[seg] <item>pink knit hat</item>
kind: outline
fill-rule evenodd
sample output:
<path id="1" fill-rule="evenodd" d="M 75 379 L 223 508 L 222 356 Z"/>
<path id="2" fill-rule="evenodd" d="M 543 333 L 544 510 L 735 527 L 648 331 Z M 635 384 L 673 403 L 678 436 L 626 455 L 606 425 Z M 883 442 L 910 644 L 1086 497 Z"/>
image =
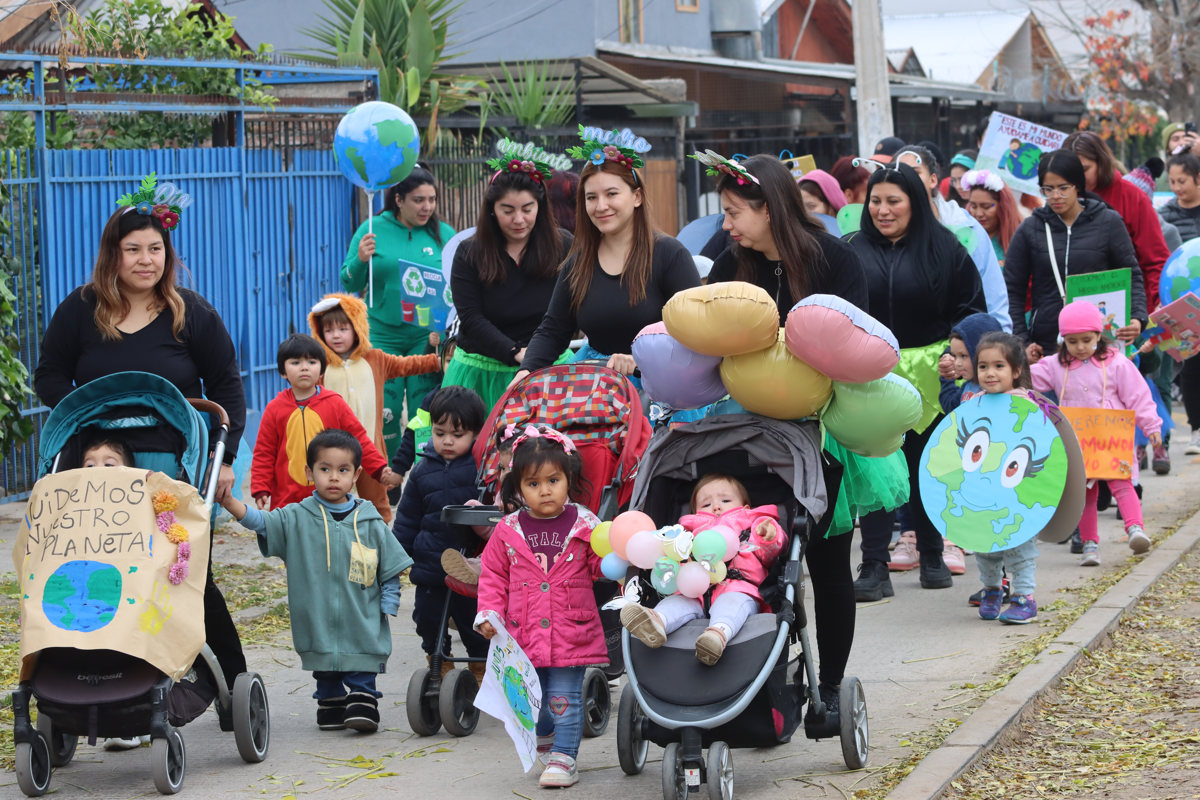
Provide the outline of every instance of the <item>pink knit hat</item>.
<path id="1" fill-rule="evenodd" d="M 806 181 L 811 181 L 815 183 L 835 213 L 847 204 L 845 195 L 837 181 L 834 177 L 824 170 L 816 169 L 803 174 L 799 182 L 801 184 Z"/>
<path id="2" fill-rule="evenodd" d="M 1066 305 L 1059 314 L 1058 322 L 1060 335 L 1065 335 L 1093 332 L 1102 332 L 1104 328 L 1104 322 L 1098 307 L 1088 301 L 1078 300 Z"/>

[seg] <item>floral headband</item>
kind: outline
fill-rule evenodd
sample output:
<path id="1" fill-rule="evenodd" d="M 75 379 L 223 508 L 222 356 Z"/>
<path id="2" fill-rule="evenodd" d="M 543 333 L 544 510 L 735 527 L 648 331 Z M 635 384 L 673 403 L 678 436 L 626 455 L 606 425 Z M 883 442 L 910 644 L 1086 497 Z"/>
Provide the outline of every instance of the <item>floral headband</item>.
<path id="1" fill-rule="evenodd" d="M 559 443 L 567 454 L 576 452 L 576 447 L 569 437 L 553 428 L 545 425 L 538 426 L 527 425 L 516 439 L 513 445 L 514 453 L 525 440 L 543 438 Z M 510 425 L 506 431 L 506 439 L 516 426 Z"/>
<path id="2" fill-rule="evenodd" d="M 584 125 L 579 125 L 579 135 L 584 140 L 582 145 L 567 148 L 566 153 L 575 159 L 589 161 L 598 167 L 606 161 L 613 161 L 632 170 L 645 167 L 645 163 L 638 151 L 631 147 L 627 147 L 608 142 L 600 138 L 589 138 L 589 132 L 595 137 L 594 129 L 585 129 Z M 615 130 L 603 136 L 613 141 L 619 140 L 620 134 Z"/>
<path id="3" fill-rule="evenodd" d="M 725 157 L 707 148 L 703 153 L 698 152 L 688 155 L 706 166 L 706 174 L 717 177 L 721 174 L 725 174 L 735 178 L 740 186 L 752 182 L 759 186 L 760 180 L 753 175 L 738 161 Z"/>
<path id="4" fill-rule="evenodd" d="M 526 174 L 537 183 L 543 183 L 550 180 L 552 176 L 552 167 L 547 162 L 533 158 L 522 159 L 516 147 L 502 150 L 501 154 L 487 161 L 487 165 L 496 172 L 492 177 L 492 182 L 501 174 L 506 172 L 522 174 Z"/>
<path id="5" fill-rule="evenodd" d="M 995 192 L 1001 191 L 1005 185 L 1003 180 L 998 174 L 986 169 L 970 170 L 963 174 L 960 184 L 963 191 L 968 192 L 974 188 L 983 188 Z"/>
<path id="6" fill-rule="evenodd" d="M 167 182 L 157 186 L 156 173 L 153 172 L 142 178 L 139 190 L 135 193 L 128 193 L 117 199 L 117 206 L 125 208 L 124 214 L 134 210 L 141 215 L 158 217 L 164 229 L 169 231 L 178 225 L 182 210 L 192 204 L 191 196 L 178 190 L 174 184 Z"/>

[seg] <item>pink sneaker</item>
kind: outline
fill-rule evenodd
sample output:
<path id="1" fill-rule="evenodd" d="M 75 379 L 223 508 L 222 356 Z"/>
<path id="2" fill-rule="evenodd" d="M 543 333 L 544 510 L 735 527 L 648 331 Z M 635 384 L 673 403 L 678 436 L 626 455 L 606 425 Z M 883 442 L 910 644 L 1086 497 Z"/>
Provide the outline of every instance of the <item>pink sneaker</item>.
<path id="1" fill-rule="evenodd" d="M 919 563 L 919 557 L 916 547 L 916 536 L 915 531 L 903 531 L 887 565 L 890 571 L 907 571 L 915 568 Z"/>
<path id="2" fill-rule="evenodd" d="M 965 555 L 963 550 L 951 542 L 947 539 L 943 538 L 943 560 L 952 575 L 963 575 L 965 572 Z"/>

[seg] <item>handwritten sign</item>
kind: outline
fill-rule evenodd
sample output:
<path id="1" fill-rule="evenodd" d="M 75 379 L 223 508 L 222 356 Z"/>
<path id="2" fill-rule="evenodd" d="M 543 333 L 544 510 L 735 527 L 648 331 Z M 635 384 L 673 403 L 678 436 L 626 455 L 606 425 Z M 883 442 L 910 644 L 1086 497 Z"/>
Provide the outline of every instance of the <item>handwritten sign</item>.
<path id="1" fill-rule="evenodd" d="M 1085 474 L 1088 479 L 1131 479 L 1134 454 L 1135 424 L 1133 411 L 1074 407 L 1060 407 L 1076 434 L 1083 454 Z"/>
<path id="2" fill-rule="evenodd" d="M 1200 352 L 1200 299 L 1194 292 L 1188 292 L 1178 299 L 1158 309 L 1150 314 L 1150 321 L 1162 329 L 1152 334 L 1151 339 L 1157 346 L 1177 361 L 1184 361 Z"/>
<path id="3" fill-rule="evenodd" d="M 542 693 L 538 676 L 532 663 L 516 641 L 506 630 L 497 614 L 488 613 L 488 620 L 498 632 L 490 641 L 484 678 L 474 702 L 476 709 L 501 721 L 515 746 L 524 769 L 527 773 L 537 760 L 537 742 L 536 725 L 542 705 Z"/>
<path id="4" fill-rule="evenodd" d="M 46 648 L 117 649 L 145 660 L 175 678 L 181 677 L 190 667 L 204 643 L 203 591 L 209 548 L 208 510 L 195 488 L 160 474 L 126 467 L 69 470 L 41 478 L 33 488 L 12 554 L 21 585 L 21 680 L 31 674 L 37 653 Z M 188 532 L 189 576 L 177 585 L 168 580 L 169 571 L 178 558 L 178 548 L 159 527 L 152 500 L 156 492 L 166 492 L 177 498 L 174 520 Z"/>
<path id="5" fill-rule="evenodd" d="M 1040 190 L 1037 178 L 1037 166 L 1043 154 L 1060 148 L 1067 134 L 1022 119 L 998 112 L 993 112 L 990 117 L 989 124 L 981 144 L 975 169 L 990 169 L 996 171 L 1014 191 L 1037 195 Z"/>

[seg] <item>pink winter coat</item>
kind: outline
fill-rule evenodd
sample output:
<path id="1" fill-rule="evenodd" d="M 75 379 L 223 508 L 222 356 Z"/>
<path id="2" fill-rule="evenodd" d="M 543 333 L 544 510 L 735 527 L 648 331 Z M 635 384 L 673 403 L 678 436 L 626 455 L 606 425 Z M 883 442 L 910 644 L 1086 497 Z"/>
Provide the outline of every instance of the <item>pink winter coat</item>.
<path id="1" fill-rule="evenodd" d="M 739 551 L 727 565 L 730 570 L 738 570 L 745 579 L 726 579 L 716 586 L 712 593 L 712 600 L 728 591 L 736 591 L 757 599 L 763 612 L 770 610 L 763 601 L 759 588 L 767 576 L 768 570 L 778 557 L 788 539 L 778 522 L 777 513 L 775 506 L 762 506 L 754 508 L 742 507 L 729 510 L 719 516 L 706 512 L 686 515 L 680 519 L 680 524 L 689 531 L 696 532 L 720 525 L 724 525 L 739 533 L 741 540 Z M 776 528 L 776 537 L 768 542 L 753 532 L 755 528 L 765 518 Z"/>
<path id="2" fill-rule="evenodd" d="M 1035 391 L 1056 393 L 1059 406 L 1123 410 L 1133 410 L 1138 427 L 1147 435 L 1160 432 L 1162 423 L 1145 380 L 1134 364 L 1111 346 L 1102 361 L 1094 357 L 1082 362 L 1072 358 L 1069 365 L 1062 364 L 1056 354 L 1044 357 L 1031 367 L 1031 376 Z"/>
<path id="3" fill-rule="evenodd" d="M 600 559 L 590 547 L 590 533 L 601 521 L 587 509 L 575 503 L 579 517 L 568 536 L 564 550 L 547 573 L 534 557 L 519 526 L 517 513 L 510 514 L 497 524 L 482 553 L 482 572 L 478 586 L 478 626 L 488 610 L 496 613 L 536 667 L 560 667 L 607 664 L 608 653 L 593 589 L 593 582 L 601 576 Z"/>

